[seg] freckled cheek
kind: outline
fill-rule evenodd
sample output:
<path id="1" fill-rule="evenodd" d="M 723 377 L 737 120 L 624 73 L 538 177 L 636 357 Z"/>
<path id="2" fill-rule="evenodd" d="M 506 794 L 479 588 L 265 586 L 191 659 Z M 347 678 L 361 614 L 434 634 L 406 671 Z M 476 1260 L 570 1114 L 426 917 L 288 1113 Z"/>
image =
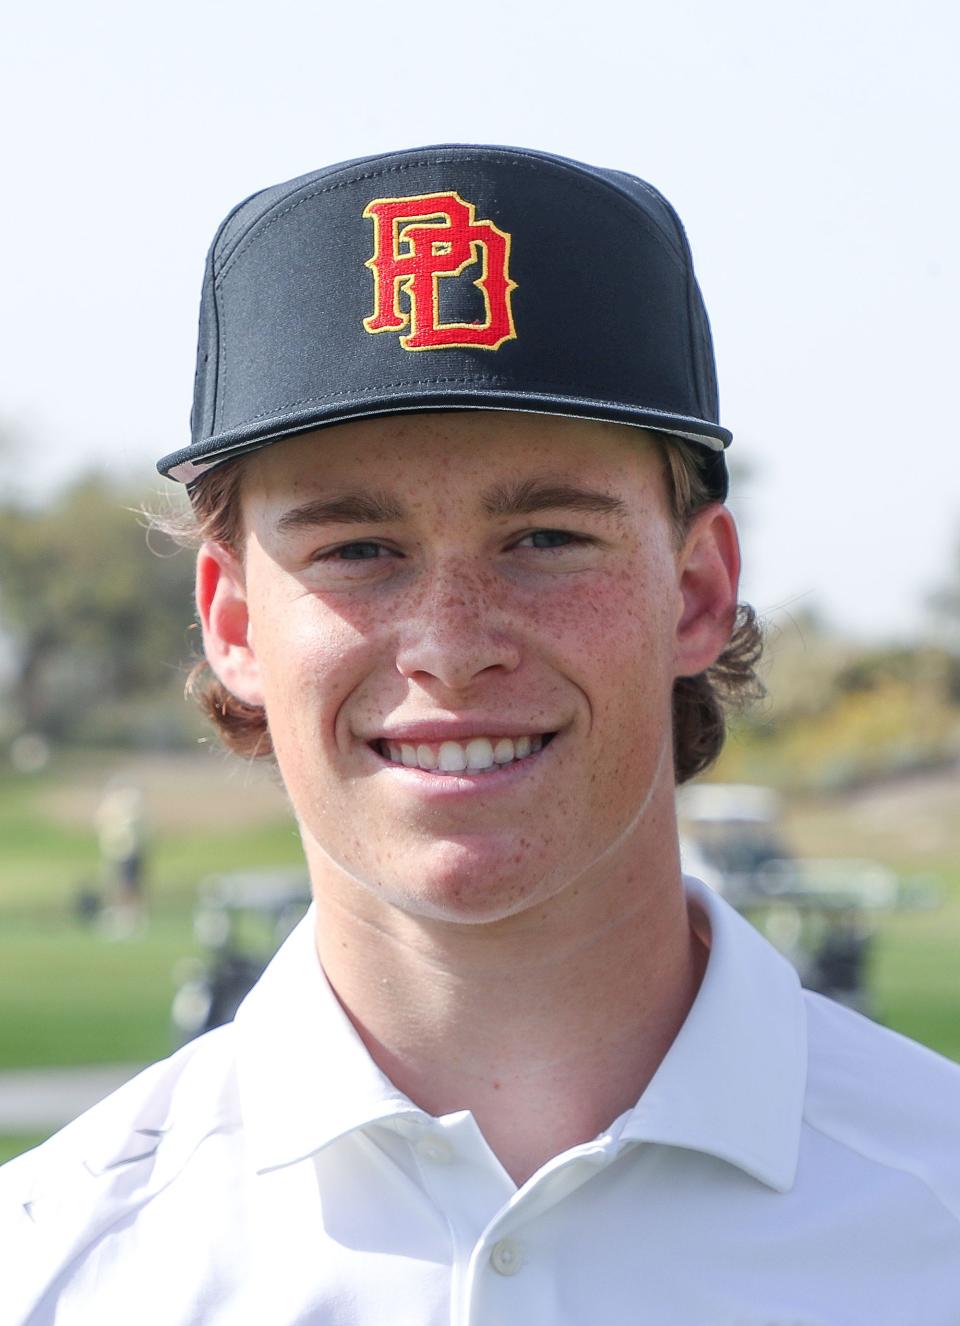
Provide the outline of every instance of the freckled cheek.
<path id="1" fill-rule="evenodd" d="M 667 657 L 671 630 L 670 603 L 664 595 L 641 593 L 634 576 L 625 572 L 614 577 L 597 578 L 527 606 L 523 620 L 540 640 L 549 640 L 572 660 L 579 657 L 589 668 L 603 663 L 605 672 L 616 666 L 617 662 L 640 667 L 662 653 Z"/>
<path id="2" fill-rule="evenodd" d="M 642 789 L 660 757 L 663 742 L 668 739 L 673 683 L 672 598 L 661 582 L 646 587 L 635 574 L 625 573 L 596 582 L 587 594 L 572 596 L 567 604 L 556 604 L 557 648 L 563 654 L 568 677 L 579 687 L 589 702 L 592 731 L 602 737 L 603 756 L 591 775 L 592 795 L 602 804 L 618 805 L 621 789 L 634 798 L 638 781 Z"/>

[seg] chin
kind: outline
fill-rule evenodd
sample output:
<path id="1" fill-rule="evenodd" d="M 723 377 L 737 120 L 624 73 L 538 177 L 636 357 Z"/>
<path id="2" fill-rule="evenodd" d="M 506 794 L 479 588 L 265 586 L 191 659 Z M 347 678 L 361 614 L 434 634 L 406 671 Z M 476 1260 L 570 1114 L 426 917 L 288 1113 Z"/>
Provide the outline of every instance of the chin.
<path id="1" fill-rule="evenodd" d="M 377 873 L 377 895 L 401 911 L 427 919 L 460 924 L 487 924 L 509 918 L 542 902 L 554 891 L 545 873 L 543 846 L 491 840 L 490 835 L 467 835 L 435 841 L 410 852 L 392 856 L 388 869 Z"/>

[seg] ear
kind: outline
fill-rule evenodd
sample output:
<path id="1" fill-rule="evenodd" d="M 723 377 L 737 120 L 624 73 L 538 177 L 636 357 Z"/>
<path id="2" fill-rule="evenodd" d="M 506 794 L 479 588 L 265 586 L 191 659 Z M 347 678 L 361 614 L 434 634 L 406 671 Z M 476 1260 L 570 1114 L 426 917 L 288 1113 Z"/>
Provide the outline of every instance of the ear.
<path id="1" fill-rule="evenodd" d="M 713 664 L 729 641 L 736 614 L 740 566 L 740 551 L 735 523 L 729 509 L 716 502 L 697 513 L 692 522 L 678 558 L 680 606 L 675 639 L 675 676 L 695 676 Z"/>
<path id="2" fill-rule="evenodd" d="M 216 676 L 233 695 L 250 705 L 264 705 L 258 665 L 252 646 L 243 568 L 238 556 L 223 545 L 208 542 L 203 544 L 198 554 L 196 578 L 196 600 L 202 628 L 205 655 Z"/>

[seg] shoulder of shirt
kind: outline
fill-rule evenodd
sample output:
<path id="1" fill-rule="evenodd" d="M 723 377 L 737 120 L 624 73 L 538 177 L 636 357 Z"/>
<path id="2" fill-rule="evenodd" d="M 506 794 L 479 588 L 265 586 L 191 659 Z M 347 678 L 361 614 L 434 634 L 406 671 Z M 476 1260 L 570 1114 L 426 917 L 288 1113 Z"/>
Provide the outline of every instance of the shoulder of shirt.
<path id="1" fill-rule="evenodd" d="M 39 1287 L 46 1278 L 106 1230 L 175 1181 L 202 1143 L 213 1134 L 239 1130 L 240 1116 L 235 1081 L 233 1025 L 205 1034 L 167 1059 L 149 1067 L 40 1146 L 0 1167 L 0 1242 L 14 1267 L 22 1253 L 21 1278 L 26 1282 L 28 1263 L 34 1286 Z"/>
<path id="2" fill-rule="evenodd" d="M 804 1114 L 805 1123 L 875 1163 L 908 1174 L 919 1180 L 952 1216 L 960 1222 L 960 1065 L 824 997 L 805 991 L 808 1038 L 808 1075 Z"/>

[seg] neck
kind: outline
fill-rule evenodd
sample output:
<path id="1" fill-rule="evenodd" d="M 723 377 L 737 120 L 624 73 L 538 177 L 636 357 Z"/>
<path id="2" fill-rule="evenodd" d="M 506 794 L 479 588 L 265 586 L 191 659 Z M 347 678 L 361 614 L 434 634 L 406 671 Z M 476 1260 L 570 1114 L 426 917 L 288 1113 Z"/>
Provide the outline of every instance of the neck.
<path id="1" fill-rule="evenodd" d="M 496 922 L 467 924 L 429 920 L 377 903 L 307 843 L 317 902 L 317 945 L 325 973 L 375 1062 L 399 1089 L 434 1116 L 469 1108 L 504 1169 L 519 1184 L 557 1153 L 595 1136 L 638 1100 L 679 1030 L 699 987 L 706 950 L 690 929 L 674 840 L 667 852 L 632 854 L 643 866 L 604 861 L 600 877 L 583 878 L 541 906 Z"/>

